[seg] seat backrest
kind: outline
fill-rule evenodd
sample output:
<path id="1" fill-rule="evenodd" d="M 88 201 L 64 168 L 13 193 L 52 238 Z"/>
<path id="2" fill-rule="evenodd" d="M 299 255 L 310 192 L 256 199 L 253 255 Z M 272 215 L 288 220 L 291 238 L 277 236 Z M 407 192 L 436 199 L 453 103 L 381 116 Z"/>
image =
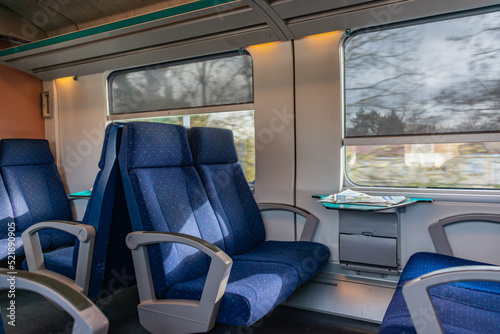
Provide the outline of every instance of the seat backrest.
<path id="1" fill-rule="evenodd" d="M 50 220 L 72 220 L 72 213 L 69 202 L 47 140 L 37 139 L 1 139 L 0 144 L 0 166 L 5 185 L 12 205 L 17 231 L 21 232 L 30 226 L 38 222 Z M 51 249 L 67 244 L 69 239 L 71 244 L 74 238 L 52 234 L 52 239 Z"/>
<path id="2" fill-rule="evenodd" d="M 200 179 L 192 163 L 192 158 L 188 143 L 186 129 L 182 126 L 167 124 L 133 122 L 125 126 L 120 151 L 120 168 L 122 173 L 125 192 L 134 231 L 157 231 L 182 233 L 201 238 L 224 250 L 223 234 L 209 202 Z M 207 272 L 209 261 L 205 255 L 191 247 L 179 244 L 162 244 L 148 246 L 148 251 L 155 289 L 158 296 L 162 296 L 171 285 L 195 278 Z"/>
<path id="3" fill-rule="evenodd" d="M 9 231 L 9 227 L 13 226 L 12 227 L 12 232 L 15 232 L 15 227 L 12 209 L 10 201 L 4 184 L 3 179 L 0 174 L 0 235 L 7 236 Z"/>
<path id="4" fill-rule="evenodd" d="M 232 131 L 227 129 L 199 127 L 194 127 L 189 130 L 190 145 L 195 166 L 200 175 L 210 201 L 217 217 L 220 221 L 220 225 L 224 227 L 224 238 L 227 254 L 231 256 L 243 253 L 257 246 L 265 241 L 265 227 L 259 210 L 239 162 Z"/>
<path id="5" fill-rule="evenodd" d="M 82 223 L 92 225 L 96 231 L 96 235 L 88 294 L 89 299 L 97 299 L 108 295 L 121 288 L 134 285 L 136 280 L 123 278 L 134 274 L 131 252 L 126 245 L 125 240 L 126 235 L 132 231 L 125 201 L 118 163 L 118 154 L 122 131 L 124 124 L 112 123 L 107 126 L 99 165 L 99 171 L 96 177 Z M 76 271 L 79 246 L 77 242 L 73 255 L 73 266 Z"/>

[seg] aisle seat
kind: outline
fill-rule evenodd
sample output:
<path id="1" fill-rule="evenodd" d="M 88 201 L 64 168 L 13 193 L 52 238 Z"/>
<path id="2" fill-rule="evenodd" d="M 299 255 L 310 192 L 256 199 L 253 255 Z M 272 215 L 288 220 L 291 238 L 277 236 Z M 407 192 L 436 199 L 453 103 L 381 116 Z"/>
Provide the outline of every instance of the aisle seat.
<path id="1" fill-rule="evenodd" d="M 135 285 L 134 273 L 131 254 L 125 243 L 126 235 L 131 232 L 131 228 L 122 187 L 117 158 L 123 124 L 113 123 L 107 126 L 99 165 L 99 171 L 95 180 L 82 223 L 74 226 L 76 232 L 80 240 L 74 246 L 46 253 L 42 257 L 39 249 L 33 249 L 36 244 L 36 233 L 51 224 L 41 223 L 30 228 L 23 234 L 26 250 L 27 260 L 24 265 L 34 272 L 39 272 L 60 279 L 68 284 L 72 283 L 92 300 L 107 296 L 117 290 L 126 287 Z M 81 238 L 83 234 L 90 236 L 86 239 Z M 68 278 L 74 282 L 69 283 Z"/>
<path id="2" fill-rule="evenodd" d="M 445 234 L 445 227 L 454 224 L 473 221 L 480 221 L 494 223 L 500 223 L 500 215 L 478 214 L 466 214 L 445 218 L 433 224 L 429 227 L 436 249 L 446 254 L 422 252 L 412 255 L 405 266 L 392 299 L 383 319 L 380 329 L 380 334 L 409 333 L 500 333 L 500 266 L 455 257 Z"/>
<path id="3" fill-rule="evenodd" d="M 120 164 L 127 201 L 134 231 L 127 237 L 127 242 L 132 249 L 141 303 L 138 308 L 141 324 L 152 333 L 171 331 L 178 333 L 205 332 L 211 329 L 215 322 L 238 326 L 248 326 L 257 321 L 289 297 L 300 283 L 298 272 L 294 267 L 277 261 L 233 261 L 230 256 L 244 253 L 262 244 L 265 238 L 263 226 L 247 224 L 243 226 L 225 225 L 225 221 L 217 217 L 220 213 L 214 211 L 198 174 L 194 166 L 185 128 L 178 125 L 134 122 L 128 124 L 124 129 L 120 151 Z"/>
<path id="4" fill-rule="evenodd" d="M 42 221 L 53 220 L 72 220 L 73 218 L 69 202 L 47 140 L 37 139 L 1 139 L 0 144 L 0 169 L 4 184 L 0 185 L 0 198 L 2 209 L 3 220 L 12 217 L 15 223 L 15 253 L 18 257 L 24 255 L 21 239 L 22 232 L 32 225 Z M 67 233 L 51 229 L 40 233 L 41 246 L 44 251 L 74 245 L 75 238 Z M 2 220 L 0 236 L 2 242 L 7 244 L 8 228 Z M 4 259 L 6 254 L 2 254 L 1 258 Z"/>

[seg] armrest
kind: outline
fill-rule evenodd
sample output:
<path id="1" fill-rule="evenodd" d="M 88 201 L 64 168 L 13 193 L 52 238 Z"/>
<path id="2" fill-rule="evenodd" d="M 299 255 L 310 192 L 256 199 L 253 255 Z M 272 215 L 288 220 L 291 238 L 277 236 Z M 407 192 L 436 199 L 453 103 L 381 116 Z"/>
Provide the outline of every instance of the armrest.
<path id="1" fill-rule="evenodd" d="M 34 224 L 22 233 L 22 238 L 28 267 L 30 272 L 38 272 L 48 276 L 63 280 L 67 284 L 71 284 L 76 285 L 76 288 L 86 295 L 88 291 L 95 239 L 95 230 L 93 226 L 67 221 L 47 221 Z M 38 234 L 39 230 L 54 228 L 71 234 L 78 238 L 80 243 L 76 273 L 74 282 L 70 279 L 66 277 L 48 270 L 46 270 L 42 251 Z"/>
<path id="2" fill-rule="evenodd" d="M 298 207 L 286 204 L 270 203 L 258 203 L 259 211 L 265 211 L 276 210 L 289 211 L 300 215 L 306 219 L 305 225 L 299 240 L 302 241 L 312 241 L 316 232 L 317 228 L 319 224 L 319 218 L 305 210 Z"/>
<path id="3" fill-rule="evenodd" d="M 232 259 L 216 246 L 198 238 L 184 234 L 165 232 L 147 232 L 143 231 L 129 233 L 126 239 L 128 247 L 132 250 L 132 254 L 141 304 L 138 306 L 141 324 L 152 333 L 165 332 L 167 328 L 173 332 L 180 333 L 205 332 L 213 327 L 226 286 L 232 265 Z M 155 294 L 148 253 L 145 246 L 159 243 L 179 243 L 191 246 L 201 251 L 211 257 L 211 263 L 200 301 L 184 300 L 157 300 Z"/>
<path id="4" fill-rule="evenodd" d="M 403 287 L 402 291 L 412 319 L 418 334 L 427 333 L 444 333 L 441 323 L 437 315 L 428 292 L 431 287 L 443 284 L 459 282 L 460 281 L 491 281 L 500 282 L 500 267 L 492 266 L 467 266 L 448 268 L 435 271 L 421 276 L 406 283 Z"/>
<path id="5" fill-rule="evenodd" d="M 0 289 L 5 290 L 10 288 L 11 284 L 15 285 L 16 289 L 26 290 L 35 292 L 50 300 L 62 308 L 74 318 L 73 333 L 96 333 L 103 334 L 107 333 L 109 325 L 108 319 L 105 316 L 87 297 L 60 281 L 51 277 L 24 271 L 19 271 L 13 272 L 0 267 Z"/>

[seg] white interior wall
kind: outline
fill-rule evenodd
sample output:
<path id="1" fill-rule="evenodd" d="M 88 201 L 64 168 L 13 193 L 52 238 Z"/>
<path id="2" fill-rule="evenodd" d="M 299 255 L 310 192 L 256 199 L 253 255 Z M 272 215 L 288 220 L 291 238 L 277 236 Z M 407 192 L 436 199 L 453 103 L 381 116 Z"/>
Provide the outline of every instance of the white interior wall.
<path id="1" fill-rule="evenodd" d="M 315 214 L 321 220 L 315 240 L 328 246 L 332 254 L 331 260 L 338 261 L 338 212 L 331 210 L 327 210 L 311 196 L 315 194 L 331 194 L 339 191 L 342 186 L 342 125 L 341 98 L 338 43 L 343 33 L 336 32 L 303 38 L 295 41 L 295 69 L 297 120 L 297 205 Z"/>
<path id="2" fill-rule="evenodd" d="M 294 204 L 295 153 L 294 134 L 295 121 L 294 117 L 293 60 L 293 47 L 292 42 L 276 42 L 247 48 L 253 59 L 255 126 L 256 148 L 256 172 L 255 195 L 257 202 L 269 202 L 289 204 Z M 294 240 L 295 235 L 293 214 L 281 212 L 266 212 L 263 216 L 266 223 L 267 238 L 275 240 Z"/>
<path id="3" fill-rule="evenodd" d="M 46 135 L 51 143 L 56 142 L 56 155 L 60 173 L 67 192 L 69 193 L 87 190 L 91 188 L 98 170 L 98 163 L 101 153 L 106 121 L 106 100 L 104 83 L 102 74 L 91 75 L 78 77 L 76 81 L 70 77 L 54 80 L 53 85 L 46 83 L 54 92 L 54 118 L 46 121 Z M 82 220 L 88 200 L 76 200 L 72 202 L 76 220 Z"/>
<path id="4" fill-rule="evenodd" d="M 500 205 L 496 204 L 455 202 L 447 201 L 437 201 L 431 204 L 422 203 L 414 205 L 408 207 L 406 213 L 401 214 L 401 264 L 403 268 L 410 256 L 415 253 L 424 251 L 429 252 L 436 252 L 428 230 L 428 226 L 437 221 L 448 217 L 461 214 L 482 213 L 500 214 Z M 469 222 L 450 226 L 445 229 L 451 245 L 454 255 L 473 260 L 497 264 L 500 265 L 500 244 L 497 239 L 500 234 L 500 225 L 498 224 L 479 222 Z"/>

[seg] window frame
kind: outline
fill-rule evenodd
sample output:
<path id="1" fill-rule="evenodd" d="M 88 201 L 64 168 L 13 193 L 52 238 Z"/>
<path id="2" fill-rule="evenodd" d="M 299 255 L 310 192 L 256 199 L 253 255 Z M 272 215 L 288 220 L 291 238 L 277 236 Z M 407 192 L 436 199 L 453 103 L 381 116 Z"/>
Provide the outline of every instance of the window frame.
<path id="1" fill-rule="evenodd" d="M 253 111 L 254 117 L 254 124 L 253 129 L 255 134 L 255 112 L 254 101 L 255 97 L 253 60 L 251 54 L 245 50 L 241 49 L 238 50 L 204 56 L 194 57 L 186 59 L 130 68 L 121 70 L 110 71 L 104 77 L 104 81 L 106 92 L 107 105 L 106 116 L 107 123 L 115 121 L 124 121 L 126 122 L 141 119 L 150 119 L 171 117 L 180 116 L 184 116 L 184 126 L 186 126 L 186 117 L 197 115 L 204 115 L 208 114 Z M 120 74 L 165 67 L 199 62 L 208 60 L 225 58 L 240 55 L 245 55 L 250 57 L 252 70 L 252 102 L 246 103 L 225 104 L 196 107 L 189 107 L 178 109 L 169 109 L 146 111 L 117 114 L 111 114 L 112 104 L 112 98 L 111 87 L 113 83 L 113 78 Z M 255 179 L 247 182 L 253 192 Z M 256 170 L 256 162 L 254 162 L 254 174 Z"/>
<path id="2" fill-rule="evenodd" d="M 500 132 L 483 132 L 428 134 L 402 135 L 356 136 L 346 137 L 346 116 L 345 51 L 348 40 L 359 34 L 383 30 L 400 28 L 409 26 L 490 13 L 500 11 L 500 6 L 496 5 L 488 7 L 408 20 L 406 21 L 382 25 L 362 28 L 354 31 L 346 30 L 339 42 L 340 66 L 341 112 L 342 152 L 343 188 L 355 188 L 360 191 L 371 193 L 400 194 L 413 194 L 432 197 L 437 199 L 467 202 L 471 200 L 463 195 L 473 198 L 480 197 L 482 202 L 489 203 L 497 203 L 500 196 L 500 189 L 484 189 L 415 187 L 403 186 L 399 187 L 389 186 L 371 186 L 359 185 L 350 180 L 347 171 L 346 146 L 355 146 L 394 145 L 457 143 L 493 142 L 499 142 Z"/>
<path id="3" fill-rule="evenodd" d="M 174 116 L 184 116 L 194 114 L 214 113 L 217 112 L 254 110 L 254 102 L 247 103 L 227 104 L 193 107 L 189 107 L 178 109 L 168 109 L 134 112 L 119 114 L 112 114 L 113 93 L 111 88 L 114 78 L 121 74 L 128 73 L 150 69 L 156 69 L 193 63 L 230 57 L 234 56 L 245 55 L 251 58 L 251 54 L 247 51 L 243 49 L 239 50 L 195 57 L 147 65 L 112 71 L 108 73 L 105 79 L 106 83 L 107 111 L 107 120 L 111 121 L 138 118 L 152 118 Z M 252 61 L 252 90 L 253 96 L 255 91 L 254 86 L 253 59 Z"/>

